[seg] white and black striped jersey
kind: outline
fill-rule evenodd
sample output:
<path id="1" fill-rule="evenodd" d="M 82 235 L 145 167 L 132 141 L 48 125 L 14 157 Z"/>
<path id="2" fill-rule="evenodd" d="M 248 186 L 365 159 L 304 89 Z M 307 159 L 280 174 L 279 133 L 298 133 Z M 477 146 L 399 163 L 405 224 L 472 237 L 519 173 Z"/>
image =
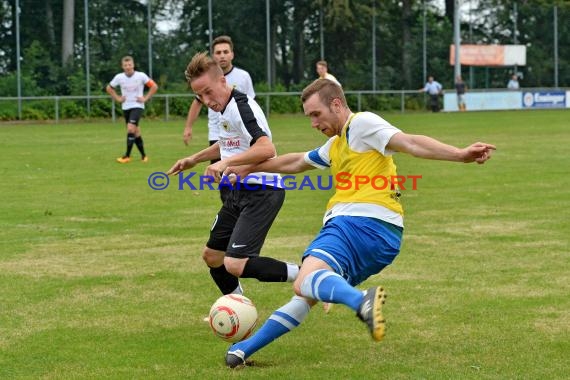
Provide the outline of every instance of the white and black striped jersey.
<path id="1" fill-rule="evenodd" d="M 233 66 L 229 72 L 224 74 L 228 85 L 252 98 L 255 98 L 255 92 L 253 87 L 252 80 L 248 72 L 240 68 Z M 208 140 L 212 141 L 218 139 L 220 126 L 219 113 L 208 108 Z"/>
<path id="2" fill-rule="evenodd" d="M 272 137 L 266 118 L 262 110 L 255 100 L 245 94 L 233 89 L 228 104 L 219 114 L 220 128 L 217 140 L 220 148 L 221 160 L 246 151 L 262 136 Z M 280 174 L 276 173 L 257 172 L 248 175 L 246 183 L 268 185 L 274 187 L 282 187 Z M 243 177 L 239 182 L 244 182 Z"/>

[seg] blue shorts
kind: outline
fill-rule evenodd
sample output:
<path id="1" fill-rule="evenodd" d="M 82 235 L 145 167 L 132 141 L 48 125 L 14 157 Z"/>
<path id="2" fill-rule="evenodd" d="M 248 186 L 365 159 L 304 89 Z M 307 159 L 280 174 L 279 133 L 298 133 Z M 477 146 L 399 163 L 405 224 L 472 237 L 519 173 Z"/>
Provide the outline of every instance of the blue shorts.
<path id="1" fill-rule="evenodd" d="M 313 256 L 326 262 L 333 270 L 344 278 L 353 286 L 358 285 L 372 275 L 376 274 L 393 261 L 400 251 L 403 228 L 374 218 L 355 216 L 345 216 L 341 215 L 329 220 L 323 227 L 320 232 L 303 254 L 303 259 L 308 256 Z"/>

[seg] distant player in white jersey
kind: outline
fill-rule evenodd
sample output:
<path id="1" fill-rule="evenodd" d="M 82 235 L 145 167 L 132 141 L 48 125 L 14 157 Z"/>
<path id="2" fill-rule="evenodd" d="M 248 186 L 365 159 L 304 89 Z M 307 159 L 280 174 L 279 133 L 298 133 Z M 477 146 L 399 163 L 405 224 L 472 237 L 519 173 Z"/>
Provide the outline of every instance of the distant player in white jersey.
<path id="1" fill-rule="evenodd" d="M 336 84 L 342 87 L 342 86 L 335 76 L 334 76 L 328 72 L 328 64 L 325 60 L 321 60 L 316 63 L 316 70 L 319 77 L 319 79 L 327 79 L 332 81 Z"/>
<path id="2" fill-rule="evenodd" d="M 257 172 L 240 179 L 236 186 L 231 187 L 224 203 L 216 216 L 202 256 L 215 283 L 223 294 L 242 293 L 238 277 L 253 278 L 266 282 L 293 282 L 298 274 L 298 266 L 267 257 L 260 257 L 260 251 L 269 230 L 284 201 L 285 193 L 280 175 L 276 173 Z M 208 166 L 205 172 L 212 180 L 230 185 L 228 178 L 221 175 L 229 165 L 247 165 L 260 163 L 276 156 L 276 151 L 271 139 L 271 133 L 266 119 L 261 109 L 254 99 L 229 86 L 221 68 L 207 53 L 197 53 L 188 65 L 185 74 L 190 86 L 200 102 L 219 114 L 221 128 L 215 144 L 177 162 L 168 171 L 168 175 L 176 175 L 184 170 L 192 168 L 198 163 L 216 159 L 220 160 Z"/>
<path id="3" fill-rule="evenodd" d="M 130 156 L 133 144 L 137 144 L 136 145 L 141 154 L 141 158 L 143 162 L 148 162 L 148 158 L 145 153 L 143 142 L 139 126 L 139 121 L 142 116 L 145 106 L 145 102 L 149 100 L 158 89 L 157 84 L 143 72 L 135 71 L 134 59 L 130 56 L 124 56 L 121 61 L 124 72 L 117 74 L 107 86 L 106 90 L 113 98 L 116 102 L 121 103 L 127 129 L 127 147 L 125 155 L 116 159 L 118 163 L 126 163 L 130 162 Z M 118 95 L 114 88 L 120 87 L 122 95 Z M 150 88 L 145 96 L 144 94 L 144 86 Z"/>

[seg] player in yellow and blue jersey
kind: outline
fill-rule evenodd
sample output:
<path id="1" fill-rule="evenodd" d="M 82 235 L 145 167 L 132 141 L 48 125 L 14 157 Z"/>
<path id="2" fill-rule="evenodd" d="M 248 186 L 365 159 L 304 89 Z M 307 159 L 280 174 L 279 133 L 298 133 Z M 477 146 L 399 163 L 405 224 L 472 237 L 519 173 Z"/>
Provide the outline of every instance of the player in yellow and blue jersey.
<path id="1" fill-rule="evenodd" d="M 355 287 L 370 276 L 378 273 L 393 261 L 400 251 L 403 228 L 403 211 L 396 186 L 387 186 L 373 179 L 394 178 L 397 174 L 392 155 L 397 152 L 407 153 L 420 158 L 482 164 L 489 159 L 495 146 L 484 143 L 476 143 L 462 149 L 445 144 L 427 136 L 407 134 L 371 112 L 351 113 L 341 88 L 331 81 L 317 80 L 304 89 L 301 97 L 305 114 L 311 119 L 312 126 L 330 138 L 324 145 L 310 152 L 286 154 L 250 167 L 228 167 L 225 172 L 245 176 L 249 171 L 297 173 L 316 168 L 330 168 L 336 190 L 328 203 L 324 218 L 324 226 L 303 254 L 303 263 L 294 284 L 295 295 L 287 304 L 276 310 L 253 336 L 230 347 L 226 355 L 226 364 L 231 368 L 244 365 L 247 357 L 299 325 L 318 301 L 343 304 L 354 310 L 356 314 L 367 326 L 374 340 L 381 341 L 385 333 L 385 322 L 381 309 L 386 297 L 383 287 L 373 287 L 363 292 Z"/>

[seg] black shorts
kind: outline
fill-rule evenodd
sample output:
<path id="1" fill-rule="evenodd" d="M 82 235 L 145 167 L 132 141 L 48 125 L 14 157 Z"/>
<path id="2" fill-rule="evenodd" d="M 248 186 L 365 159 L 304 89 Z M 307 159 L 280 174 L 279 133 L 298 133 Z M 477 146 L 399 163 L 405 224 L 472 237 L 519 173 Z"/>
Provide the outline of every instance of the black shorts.
<path id="1" fill-rule="evenodd" d="M 133 124 L 137 126 L 138 126 L 139 121 L 144 111 L 142 108 L 130 108 L 132 109 L 125 110 L 123 111 L 124 115 L 125 121 L 128 124 Z"/>
<path id="2" fill-rule="evenodd" d="M 262 189 L 256 190 L 234 189 L 228 193 L 224 203 L 216 216 L 210 232 L 210 236 L 206 246 L 211 249 L 225 251 L 228 257 L 244 258 L 258 256 L 270 228 L 284 201 L 286 191 L 282 189 Z"/>

